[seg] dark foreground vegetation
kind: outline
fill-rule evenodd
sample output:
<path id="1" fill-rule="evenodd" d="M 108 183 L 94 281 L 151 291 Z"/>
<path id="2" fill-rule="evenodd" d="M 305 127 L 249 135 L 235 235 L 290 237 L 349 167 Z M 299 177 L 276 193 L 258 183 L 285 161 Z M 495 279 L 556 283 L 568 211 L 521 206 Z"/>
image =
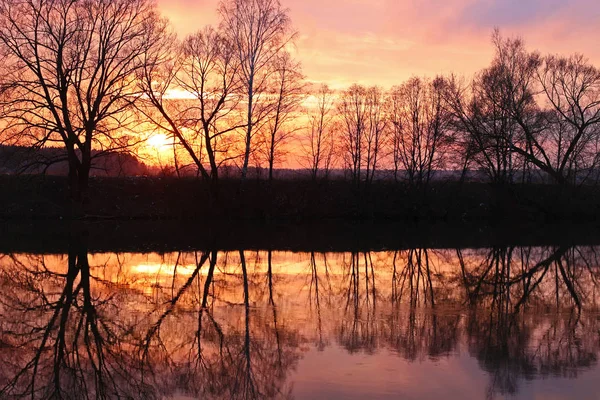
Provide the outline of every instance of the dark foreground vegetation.
<path id="1" fill-rule="evenodd" d="M 495 185 L 484 183 L 435 182 L 423 189 L 386 181 L 375 181 L 367 186 L 356 187 L 351 182 L 339 180 L 315 182 L 309 180 L 267 181 L 248 180 L 242 183 L 238 180 L 224 180 L 220 183 L 218 199 L 211 196 L 208 184 L 196 179 L 170 178 L 92 178 L 89 197 L 82 209 L 74 208 L 69 201 L 67 178 L 52 176 L 2 176 L 0 180 L 0 218 L 49 220 L 64 219 L 116 219 L 221 221 L 303 221 L 344 220 L 440 222 L 511 222 L 515 223 L 580 222 L 592 222 L 600 219 L 600 186 L 564 186 L 543 184 L 507 185 Z"/>
<path id="2" fill-rule="evenodd" d="M 54 221 L 3 221 L 0 225 L 0 253 L 65 254 L 82 243 L 90 253 L 135 253 L 193 251 L 237 251 L 241 248 L 248 250 L 271 250 L 301 252 L 341 252 L 406 250 L 420 247 L 444 249 L 463 248 L 481 248 L 509 246 L 583 246 L 600 244 L 600 230 L 597 223 L 571 223 L 567 222 L 540 224 L 521 222 L 496 223 L 468 222 L 455 223 L 437 222 L 357 221 L 318 221 L 291 223 L 284 221 L 259 222 L 253 221 L 223 221 L 217 224 L 199 224 L 195 221 L 122 221 L 74 221 L 70 220 Z"/>

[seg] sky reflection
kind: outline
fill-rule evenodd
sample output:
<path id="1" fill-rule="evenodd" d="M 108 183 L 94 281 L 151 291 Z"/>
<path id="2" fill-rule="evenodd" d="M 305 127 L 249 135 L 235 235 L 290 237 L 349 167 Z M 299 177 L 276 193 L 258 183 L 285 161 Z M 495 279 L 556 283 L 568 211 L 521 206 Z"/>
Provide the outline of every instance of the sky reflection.
<path id="1" fill-rule="evenodd" d="M 3 398 L 46 397 L 78 398 L 76 393 L 87 393 L 88 397 L 203 398 L 414 398 L 459 397 L 468 399 L 491 398 L 593 398 L 600 371 L 596 360 L 600 351 L 600 315 L 598 311 L 597 286 L 600 270 L 596 247 L 537 247 L 441 250 L 423 249 L 370 253 L 334 253 L 324 254 L 257 251 L 150 254 L 88 254 L 83 245 L 66 255 L 7 254 L 0 257 L 0 335 L 1 355 L 0 394 Z"/>

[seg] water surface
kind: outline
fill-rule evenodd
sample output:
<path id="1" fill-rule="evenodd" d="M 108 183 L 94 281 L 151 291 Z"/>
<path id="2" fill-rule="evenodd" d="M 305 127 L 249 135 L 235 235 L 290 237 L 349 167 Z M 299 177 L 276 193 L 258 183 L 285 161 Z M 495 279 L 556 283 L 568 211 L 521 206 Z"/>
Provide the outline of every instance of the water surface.
<path id="1" fill-rule="evenodd" d="M 600 314 L 598 310 L 600 269 L 599 246 L 500 247 L 473 249 L 412 249 L 393 251 L 329 253 L 270 251 L 206 251 L 158 253 L 90 253 L 81 242 L 73 244 L 67 254 L 6 253 L 0 256 L 0 398 L 83 398 L 228 399 L 232 398 L 359 399 L 427 399 L 431 398 L 498 399 L 599 399 Z"/>

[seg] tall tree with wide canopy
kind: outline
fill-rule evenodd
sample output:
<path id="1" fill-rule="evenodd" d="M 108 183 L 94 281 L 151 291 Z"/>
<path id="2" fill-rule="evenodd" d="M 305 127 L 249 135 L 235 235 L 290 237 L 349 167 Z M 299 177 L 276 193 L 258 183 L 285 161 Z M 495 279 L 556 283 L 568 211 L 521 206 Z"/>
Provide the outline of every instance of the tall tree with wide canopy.
<path id="1" fill-rule="evenodd" d="M 246 110 L 245 145 L 243 154 L 242 179 L 246 178 L 252 149 L 252 140 L 255 134 L 255 127 L 269 117 L 272 106 L 268 99 L 270 76 L 276 69 L 274 61 L 295 36 L 291 26 L 288 10 L 283 8 L 278 0 L 222 0 L 219 7 L 219 13 L 221 17 L 221 31 L 227 38 L 235 53 L 240 69 L 241 80 L 246 104 Z"/>
<path id="2" fill-rule="evenodd" d="M 165 24 L 157 14 L 154 2 L 146 0 L 1 0 L 0 4 L 0 51 L 6 57 L 1 85 L 2 101 L 1 108 L 4 119 L 2 135 L 10 142 L 37 147 L 48 145 L 64 147 L 69 167 L 69 184 L 72 200 L 80 206 L 87 196 L 89 176 L 93 157 L 104 152 L 126 149 L 140 140 L 140 136 L 127 133 L 136 121 L 130 109 L 139 94 L 135 78 L 136 74 L 143 66 L 143 55 L 152 47 Z"/>
<path id="3" fill-rule="evenodd" d="M 177 147 L 181 147 L 184 153 L 192 162 L 204 180 L 210 181 L 211 193 L 214 197 L 218 196 L 219 169 L 222 164 L 238 156 L 230 147 L 235 147 L 235 141 L 232 136 L 236 130 L 244 126 L 239 115 L 240 89 L 239 66 L 227 38 L 210 26 L 189 36 L 181 44 L 172 36 L 163 37 L 152 53 L 147 54 L 146 62 L 138 82 L 145 95 L 138 103 L 138 107 L 151 124 L 174 139 Z"/>

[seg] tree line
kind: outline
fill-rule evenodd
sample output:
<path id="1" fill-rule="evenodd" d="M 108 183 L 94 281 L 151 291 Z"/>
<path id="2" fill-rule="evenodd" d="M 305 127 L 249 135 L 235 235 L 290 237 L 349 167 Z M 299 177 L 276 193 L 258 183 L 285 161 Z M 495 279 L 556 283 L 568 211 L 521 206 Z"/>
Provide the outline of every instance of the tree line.
<path id="1" fill-rule="evenodd" d="M 174 168 L 179 175 L 180 168 L 191 165 L 202 179 L 210 183 L 211 193 L 218 196 L 220 173 L 224 168 L 238 167 L 243 182 L 251 166 L 267 167 L 269 181 L 290 147 L 297 148 L 304 166 L 313 180 L 328 178 L 334 168 L 342 169 L 355 187 L 369 186 L 383 170 L 392 171 L 394 180 L 421 187 L 429 184 L 437 170 L 461 170 L 463 180 L 475 169 L 494 184 L 527 183 L 540 176 L 562 186 L 596 180 L 600 138 L 600 71 L 582 55 L 545 55 L 527 49 L 522 39 L 503 37 L 497 29 L 491 37 L 495 53 L 490 65 L 468 79 L 453 75 L 430 78 L 414 77 L 388 90 L 356 84 L 337 92 L 324 85 L 309 84 L 292 52 L 296 34 L 287 9 L 277 0 L 222 0 L 218 7 L 219 22 L 179 40 L 152 0 L 0 0 L 0 110 L 1 122 L 0 143 L 33 147 L 60 146 L 66 151 L 70 192 L 74 202 L 85 201 L 93 158 L 109 152 L 132 151 L 147 138 L 142 132 L 161 132 L 172 141 Z"/>

